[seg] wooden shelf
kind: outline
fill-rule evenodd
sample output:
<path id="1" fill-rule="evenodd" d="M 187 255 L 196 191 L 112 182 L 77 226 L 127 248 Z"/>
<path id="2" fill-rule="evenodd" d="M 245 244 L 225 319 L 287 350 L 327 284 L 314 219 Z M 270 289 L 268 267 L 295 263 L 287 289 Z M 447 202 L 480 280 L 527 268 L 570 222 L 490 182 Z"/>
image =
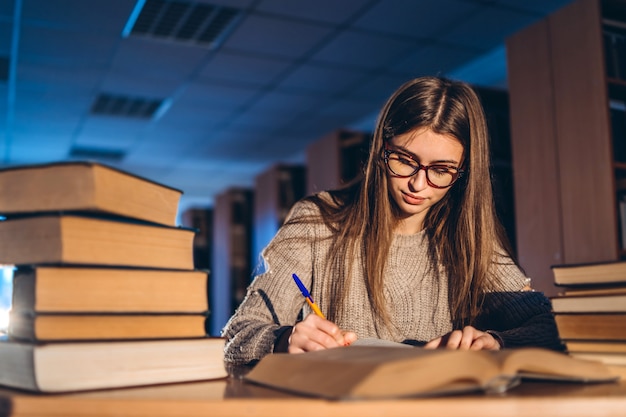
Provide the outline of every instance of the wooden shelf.
<path id="1" fill-rule="evenodd" d="M 363 166 L 367 160 L 370 137 L 370 133 L 340 129 L 330 133 L 314 142 L 307 149 L 306 156 L 307 178 L 306 194 L 311 194 L 321 191 L 339 188 L 360 177 Z"/>
<path id="2" fill-rule="evenodd" d="M 231 188 L 216 196 L 213 212 L 213 235 L 210 297 L 210 333 L 215 336 L 219 333 L 240 303 L 251 280 L 251 262 L 250 258 L 251 242 L 251 233 L 253 202 L 253 190 L 242 188 Z"/>
<path id="3" fill-rule="evenodd" d="M 511 37 L 507 41 L 511 111 L 511 127 L 516 203 L 516 222 L 518 234 L 518 259 L 537 288 L 551 295 L 556 294 L 550 265 L 616 260 L 624 255 L 620 242 L 620 223 L 615 185 L 617 177 L 622 177 L 626 170 L 626 162 L 614 162 L 612 155 L 621 153 L 626 143 L 626 127 L 622 143 L 614 147 L 610 100 L 626 101 L 626 80 L 608 78 L 603 29 L 604 19 L 619 21 L 624 17 L 619 1 L 577 0 Z"/>

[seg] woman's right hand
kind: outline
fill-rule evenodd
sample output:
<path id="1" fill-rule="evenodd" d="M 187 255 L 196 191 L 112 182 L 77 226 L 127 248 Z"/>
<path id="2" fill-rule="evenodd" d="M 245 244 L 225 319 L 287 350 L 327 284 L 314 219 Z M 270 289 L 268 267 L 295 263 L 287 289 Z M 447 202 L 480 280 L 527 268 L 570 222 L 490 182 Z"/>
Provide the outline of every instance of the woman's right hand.
<path id="1" fill-rule="evenodd" d="M 347 346 L 356 341 L 357 337 L 355 333 L 348 331 L 343 331 L 334 323 L 318 316 L 314 314 L 310 314 L 303 320 L 295 325 L 289 338 L 289 342 L 288 353 L 300 353 L 338 347 L 343 346 Z"/>

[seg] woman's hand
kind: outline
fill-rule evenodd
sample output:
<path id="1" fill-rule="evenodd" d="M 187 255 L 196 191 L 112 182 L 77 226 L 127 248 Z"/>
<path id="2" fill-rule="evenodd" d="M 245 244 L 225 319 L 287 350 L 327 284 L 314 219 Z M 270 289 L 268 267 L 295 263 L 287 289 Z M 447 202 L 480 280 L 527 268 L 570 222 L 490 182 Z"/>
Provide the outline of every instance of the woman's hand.
<path id="1" fill-rule="evenodd" d="M 442 348 L 464 350 L 479 350 L 483 349 L 488 350 L 499 350 L 501 347 L 499 342 L 490 334 L 479 330 L 471 326 L 467 326 L 460 330 L 455 330 L 445 335 L 432 340 L 427 343 L 423 348 L 431 349 Z"/>
<path id="2" fill-rule="evenodd" d="M 295 325 L 289 338 L 289 342 L 288 353 L 299 353 L 343 346 L 347 346 L 354 342 L 357 338 L 356 334 L 352 332 L 344 332 L 335 324 L 314 314 L 310 314 L 302 321 Z"/>

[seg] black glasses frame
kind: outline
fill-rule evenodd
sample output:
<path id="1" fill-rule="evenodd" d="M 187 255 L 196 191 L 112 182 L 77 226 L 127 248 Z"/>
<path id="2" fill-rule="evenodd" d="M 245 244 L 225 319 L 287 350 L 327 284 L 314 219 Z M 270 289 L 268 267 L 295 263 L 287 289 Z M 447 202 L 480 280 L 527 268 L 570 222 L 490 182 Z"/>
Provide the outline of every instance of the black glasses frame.
<path id="1" fill-rule="evenodd" d="M 451 187 L 466 171 L 452 165 L 440 164 L 424 165 L 413 159 L 410 155 L 402 154 L 404 156 L 414 162 L 416 165 L 413 172 L 409 175 L 402 175 L 395 172 L 389 164 L 390 155 L 395 153 L 400 154 L 402 153 L 386 148 L 384 151 L 384 158 L 383 158 L 388 169 L 394 176 L 401 178 L 408 178 L 417 174 L 420 170 L 424 170 L 426 175 L 426 179 L 429 186 L 439 189 L 443 189 Z M 443 186 L 439 186 L 431 182 L 428 171 L 432 168 L 447 169 L 452 177 L 452 180 L 449 185 Z"/>

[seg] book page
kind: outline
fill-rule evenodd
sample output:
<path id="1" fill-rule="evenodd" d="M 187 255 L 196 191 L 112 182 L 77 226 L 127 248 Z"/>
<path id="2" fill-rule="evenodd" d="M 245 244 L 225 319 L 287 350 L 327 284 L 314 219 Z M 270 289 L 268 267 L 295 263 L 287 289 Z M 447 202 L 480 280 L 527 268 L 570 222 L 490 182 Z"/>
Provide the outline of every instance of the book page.
<path id="1" fill-rule="evenodd" d="M 494 357 L 501 361 L 502 372 L 509 375 L 518 374 L 526 378 L 549 380 L 563 380 L 585 382 L 598 382 L 615 380 L 614 376 L 604 364 L 594 361 L 578 359 L 563 353 L 536 348 L 524 348 L 526 349 L 506 350 L 494 352 Z"/>
<path id="2" fill-rule="evenodd" d="M 412 348 L 413 346 L 406 344 L 382 339 L 372 338 L 361 338 L 352 343 L 350 346 L 384 346 L 393 347 L 408 348 Z"/>

